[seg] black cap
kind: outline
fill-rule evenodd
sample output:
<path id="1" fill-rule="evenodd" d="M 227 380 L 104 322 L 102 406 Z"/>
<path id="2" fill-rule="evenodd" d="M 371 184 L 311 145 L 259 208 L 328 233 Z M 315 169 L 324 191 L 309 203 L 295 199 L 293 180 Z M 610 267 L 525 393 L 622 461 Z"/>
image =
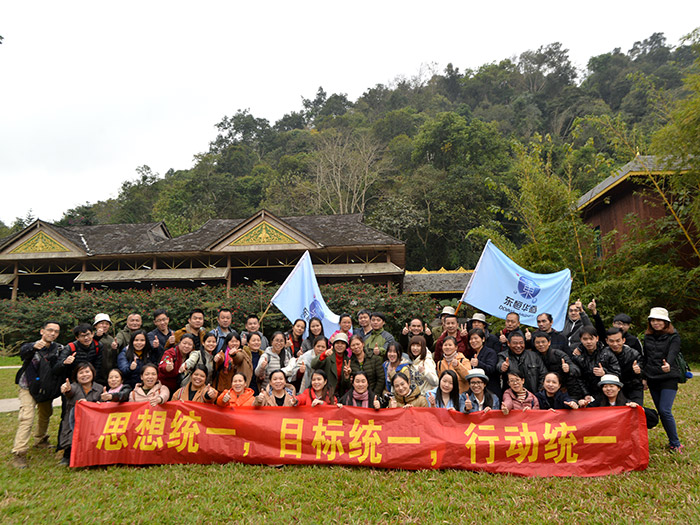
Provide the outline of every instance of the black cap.
<path id="1" fill-rule="evenodd" d="M 614 317 L 613 322 L 619 322 L 627 324 L 632 324 L 632 319 L 629 315 L 622 313 L 620 313 Z"/>

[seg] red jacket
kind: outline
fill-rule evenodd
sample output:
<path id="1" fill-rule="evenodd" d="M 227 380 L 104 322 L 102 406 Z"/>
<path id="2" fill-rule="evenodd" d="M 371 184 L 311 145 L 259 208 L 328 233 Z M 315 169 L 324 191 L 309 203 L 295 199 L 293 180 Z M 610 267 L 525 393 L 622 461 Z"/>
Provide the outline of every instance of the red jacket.
<path id="1" fill-rule="evenodd" d="M 297 406 L 311 406 L 313 401 L 317 399 L 312 387 L 309 387 L 301 394 L 297 398 Z M 332 395 L 330 399 L 327 395 L 326 399 L 323 400 L 324 404 L 336 404 L 336 397 Z"/>
<path id="2" fill-rule="evenodd" d="M 160 382 L 172 392 L 178 391 L 179 385 L 178 377 L 179 373 L 178 370 L 185 360 L 182 355 L 177 346 L 165 350 L 158 367 L 158 374 Z M 170 360 L 174 364 L 172 371 L 167 371 L 166 366 Z"/>

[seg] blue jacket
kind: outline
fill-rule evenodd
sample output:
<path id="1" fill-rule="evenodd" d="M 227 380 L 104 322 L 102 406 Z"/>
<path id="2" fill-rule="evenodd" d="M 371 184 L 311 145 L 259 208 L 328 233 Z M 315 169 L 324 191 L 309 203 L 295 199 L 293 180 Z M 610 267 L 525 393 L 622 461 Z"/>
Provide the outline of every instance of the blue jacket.
<path id="1" fill-rule="evenodd" d="M 460 412 L 470 413 L 479 411 L 478 406 L 478 402 L 474 394 L 470 391 L 465 391 L 460 396 Z M 490 393 L 492 398 L 492 402 L 491 409 L 497 410 L 500 409 L 500 402 L 499 398 L 495 394 L 491 393 L 487 390 L 484 391 L 485 397 L 484 402 L 486 402 L 486 396 Z M 467 398 L 469 399 L 472 405 L 471 409 L 467 411 L 465 408 Z"/>

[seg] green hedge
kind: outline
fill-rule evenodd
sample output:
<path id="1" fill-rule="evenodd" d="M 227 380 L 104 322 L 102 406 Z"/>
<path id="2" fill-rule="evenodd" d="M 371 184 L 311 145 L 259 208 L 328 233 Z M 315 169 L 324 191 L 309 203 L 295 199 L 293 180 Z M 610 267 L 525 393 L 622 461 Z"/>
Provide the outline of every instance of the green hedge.
<path id="1" fill-rule="evenodd" d="M 165 308 L 171 316 L 171 328 L 176 329 L 185 325 L 190 309 L 198 307 L 204 309 L 207 327 L 215 326 L 217 310 L 224 305 L 232 310 L 235 328 L 241 328 L 248 313 L 262 315 L 279 285 L 258 281 L 251 285 L 232 288 L 228 298 L 224 286 L 189 289 L 158 289 L 153 292 L 141 290 L 98 290 L 85 292 L 73 291 L 51 292 L 36 298 L 21 297 L 14 303 L 8 300 L 0 300 L 0 343 L 7 354 L 17 353 L 20 343 L 35 338 L 42 321 L 50 319 L 58 321 L 62 327 L 60 342 L 65 343 L 72 340 L 70 330 L 81 321 L 91 323 L 97 312 L 109 313 L 117 329 L 123 327 L 128 314 L 132 312 L 141 313 L 146 329 L 153 329 L 152 312 L 158 308 Z M 338 314 L 347 312 L 354 316 L 362 307 L 387 313 L 387 330 L 398 336 L 404 323 L 413 315 L 429 321 L 437 316 L 437 303 L 428 296 L 401 295 L 394 287 L 356 283 L 321 285 L 321 291 L 330 309 Z M 291 323 L 272 305 L 263 321 L 265 333 L 288 329 Z"/>

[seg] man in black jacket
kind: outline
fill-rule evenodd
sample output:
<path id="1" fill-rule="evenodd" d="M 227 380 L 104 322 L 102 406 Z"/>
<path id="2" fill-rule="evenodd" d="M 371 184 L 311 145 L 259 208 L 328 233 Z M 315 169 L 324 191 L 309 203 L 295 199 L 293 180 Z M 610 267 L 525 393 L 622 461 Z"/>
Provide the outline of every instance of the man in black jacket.
<path id="1" fill-rule="evenodd" d="M 57 375 L 61 375 L 63 379 L 73 380 L 73 373 L 78 364 L 88 362 L 92 364 L 97 371 L 101 370 L 102 355 L 101 346 L 94 338 L 94 335 L 91 324 L 81 323 L 72 330 L 76 340 L 66 345 L 59 354 L 58 361 L 55 368 Z"/>
<path id="2" fill-rule="evenodd" d="M 53 321 L 46 321 L 40 330 L 40 339 L 34 342 L 25 343 L 20 350 L 20 354 L 23 364 L 16 376 L 15 381 L 19 388 L 18 396 L 20 401 L 19 422 L 12 451 L 13 455 L 13 465 L 17 468 L 24 468 L 28 467 L 27 456 L 32 426 L 36 406 L 38 417 L 38 424 L 34 434 L 36 447 L 43 448 L 49 448 L 48 426 L 52 410 L 52 399 L 36 401 L 30 392 L 31 381 L 36 381 L 42 370 L 53 373 L 53 368 L 56 363 L 61 346 L 55 341 L 61 331 L 58 323 Z"/>
<path id="3" fill-rule="evenodd" d="M 590 326 L 586 326 L 581 329 L 580 336 L 581 340 L 580 344 L 573 348 L 572 354 L 573 362 L 578 366 L 581 371 L 582 385 L 585 395 L 598 397 L 602 395 L 602 391 L 599 386 L 600 378 L 606 374 L 620 375 L 620 369 L 618 361 L 609 349 L 601 344 L 597 333 L 594 327 Z"/>
<path id="4" fill-rule="evenodd" d="M 623 383 L 622 392 L 627 399 L 643 406 L 644 396 L 644 391 L 642 379 L 641 360 L 641 356 L 637 351 L 626 344 L 622 332 L 619 328 L 612 328 L 607 330 L 606 335 L 606 342 L 609 348 L 617 359 L 620 367 L 620 379 Z"/>
<path id="5" fill-rule="evenodd" d="M 531 350 L 525 349 L 525 336 L 518 330 L 508 333 L 508 350 L 500 352 L 497 368 L 503 375 L 502 380 L 504 386 L 503 391 L 508 387 L 508 373 L 518 371 L 522 372 L 525 378 L 525 387 L 533 394 L 539 391 L 547 373 L 547 369 L 540 358 Z"/>

